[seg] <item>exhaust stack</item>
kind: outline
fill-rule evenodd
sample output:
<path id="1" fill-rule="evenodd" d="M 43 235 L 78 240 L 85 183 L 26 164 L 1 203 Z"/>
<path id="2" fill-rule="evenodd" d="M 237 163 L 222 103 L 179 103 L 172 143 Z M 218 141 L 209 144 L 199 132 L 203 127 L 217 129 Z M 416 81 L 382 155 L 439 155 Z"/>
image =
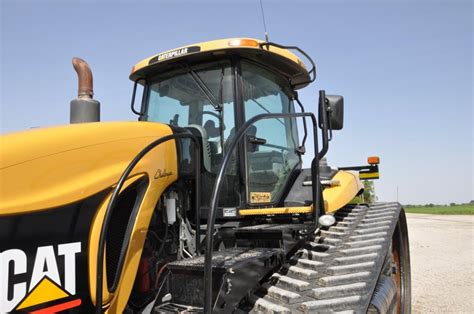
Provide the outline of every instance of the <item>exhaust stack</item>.
<path id="1" fill-rule="evenodd" d="M 93 79 L 91 70 L 88 64 L 82 59 L 74 57 L 72 61 L 73 66 L 78 76 L 78 97 L 70 102 L 70 123 L 96 122 L 100 121 L 100 102 L 93 99 Z"/>

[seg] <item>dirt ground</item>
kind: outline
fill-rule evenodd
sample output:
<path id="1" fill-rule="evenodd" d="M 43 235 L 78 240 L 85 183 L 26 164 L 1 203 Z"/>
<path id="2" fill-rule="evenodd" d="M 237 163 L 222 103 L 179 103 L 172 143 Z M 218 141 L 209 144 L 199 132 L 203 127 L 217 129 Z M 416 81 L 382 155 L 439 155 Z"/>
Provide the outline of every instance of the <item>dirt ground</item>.
<path id="1" fill-rule="evenodd" d="M 408 222 L 412 268 L 412 309 L 414 313 L 474 313 L 474 216 L 452 215 L 407 214 Z"/>

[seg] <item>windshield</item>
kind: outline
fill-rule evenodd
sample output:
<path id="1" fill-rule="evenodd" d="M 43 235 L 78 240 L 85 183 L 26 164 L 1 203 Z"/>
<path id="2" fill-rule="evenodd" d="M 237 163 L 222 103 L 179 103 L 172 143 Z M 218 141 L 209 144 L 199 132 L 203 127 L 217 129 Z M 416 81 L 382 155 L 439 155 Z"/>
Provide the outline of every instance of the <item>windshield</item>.
<path id="1" fill-rule="evenodd" d="M 203 157 L 204 171 L 202 179 L 202 190 L 211 192 L 223 154 L 226 150 L 226 142 L 235 133 L 233 78 L 229 61 L 220 61 L 207 64 L 203 64 L 193 67 L 184 67 L 181 71 L 167 73 L 152 82 L 149 88 L 149 93 L 146 105 L 146 120 L 182 127 L 191 127 L 200 132 L 204 147 Z M 240 200 L 239 185 L 240 181 L 237 175 L 236 151 L 231 166 L 227 169 L 219 205 L 226 206 L 236 206 Z M 202 204 L 205 206 L 209 204 L 210 193 L 204 193 L 202 197 Z M 191 156 L 181 156 L 181 158 L 191 158 Z M 189 153 L 182 151 L 182 155 Z"/>
<path id="2" fill-rule="evenodd" d="M 203 128 L 210 142 L 216 145 L 216 149 L 222 150 L 221 143 L 228 138 L 234 125 L 233 94 L 231 70 L 229 62 L 221 62 L 210 65 L 200 65 L 199 67 L 186 69 L 180 74 L 173 73 L 151 84 L 147 107 L 147 120 L 183 127 L 190 126 L 199 126 Z M 222 110 L 218 110 L 217 106 L 221 106 Z"/>

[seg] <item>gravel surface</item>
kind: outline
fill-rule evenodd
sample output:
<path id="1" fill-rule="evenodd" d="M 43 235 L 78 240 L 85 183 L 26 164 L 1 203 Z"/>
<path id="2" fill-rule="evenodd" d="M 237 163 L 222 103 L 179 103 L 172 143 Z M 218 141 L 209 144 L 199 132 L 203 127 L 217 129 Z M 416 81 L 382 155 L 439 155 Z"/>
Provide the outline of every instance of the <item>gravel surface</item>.
<path id="1" fill-rule="evenodd" d="M 411 255 L 412 277 L 412 309 L 414 313 L 474 313 L 474 216 L 452 215 L 407 214 Z"/>

